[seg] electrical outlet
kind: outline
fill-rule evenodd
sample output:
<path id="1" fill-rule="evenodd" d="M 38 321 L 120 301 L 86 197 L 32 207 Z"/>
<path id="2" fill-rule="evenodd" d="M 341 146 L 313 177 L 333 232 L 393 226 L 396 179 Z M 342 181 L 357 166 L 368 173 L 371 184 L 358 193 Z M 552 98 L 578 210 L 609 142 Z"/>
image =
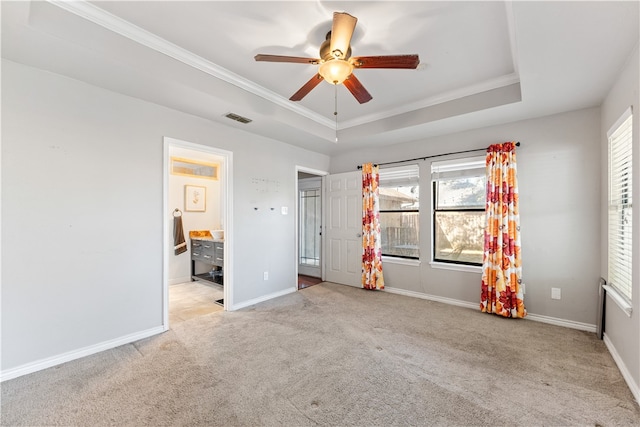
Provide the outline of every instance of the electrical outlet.
<path id="1" fill-rule="evenodd" d="M 263 278 L 265 281 L 268 280 L 269 273 L 267 272 L 269 271 L 265 271 L 263 274 Z"/>
<path id="2" fill-rule="evenodd" d="M 561 298 L 561 288 L 551 288 L 551 298 L 553 299 L 560 300 Z"/>

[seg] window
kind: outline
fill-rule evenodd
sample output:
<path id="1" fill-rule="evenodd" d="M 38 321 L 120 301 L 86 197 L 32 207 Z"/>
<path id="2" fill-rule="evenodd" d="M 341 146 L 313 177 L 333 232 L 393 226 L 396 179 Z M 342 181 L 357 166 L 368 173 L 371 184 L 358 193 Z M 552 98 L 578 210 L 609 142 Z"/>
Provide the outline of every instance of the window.
<path id="1" fill-rule="evenodd" d="M 381 237 L 382 255 L 386 256 L 419 259 L 419 172 L 417 164 L 403 167 L 388 168 L 380 171 L 379 196 L 379 204 L 381 231 Z"/>
<path id="2" fill-rule="evenodd" d="M 630 107 L 608 133 L 609 149 L 608 164 L 609 185 L 608 222 L 608 284 L 614 288 L 622 297 L 630 302 L 632 297 L 632 115 Z"/>
<path id="3" fill-rule="evenodd" d="M 486 174 L 485 157 L 475 157 L 464 159 L 436 162 L 432 163 L 433 207 L 433 261 L 440 262 L 481 266 L 483 259 L 484 235 L 485 222 Z"/>
<path id="4" fill-rule="evenodd" d="M 321 201 L 320 188 L 299 189 L 299 199 L 300 215 L 299 222 L 300 226 L 299 259 L 299 264 L 302 266 L 320 267 L 321 235 Z"/>

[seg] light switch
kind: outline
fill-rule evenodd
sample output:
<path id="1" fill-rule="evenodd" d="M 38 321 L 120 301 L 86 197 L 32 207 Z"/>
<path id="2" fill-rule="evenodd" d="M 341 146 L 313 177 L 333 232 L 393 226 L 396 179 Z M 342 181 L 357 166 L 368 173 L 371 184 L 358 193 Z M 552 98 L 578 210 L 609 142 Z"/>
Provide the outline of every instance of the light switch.
<path id="1" fill-rule="evenodd" d="M 281 211 L 282 215 L 287 215 L 288 213 L 288 207 L 284 206 L 282 208 L 281 206 Z"/>

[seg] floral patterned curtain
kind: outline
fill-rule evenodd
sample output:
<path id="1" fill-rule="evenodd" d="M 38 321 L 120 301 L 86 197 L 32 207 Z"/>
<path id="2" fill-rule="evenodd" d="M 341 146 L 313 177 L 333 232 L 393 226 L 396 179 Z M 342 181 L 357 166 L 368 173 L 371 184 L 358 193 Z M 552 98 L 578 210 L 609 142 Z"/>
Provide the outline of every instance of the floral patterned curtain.
<path id="1" fill-rule="evenodd" d="M 486 196 L 486 225 L 484 237 L 484 246 L 481 294 L 481 312 L 494 313 L 505 317 L 522 318 L 526 315 L 521 284 L 521 252 L 516 165 L 515 142 L 491 145 L 487 150 L 486 165 L 487 176 Z"/>
<path id="2" fill-rule="evenodd" d="M 384 288 L 384 282 L 382 270 L 381 237 L 381 231 L 379 217 L 379 167 L 370 163 L 362 165 L 363 224 L 362 241 L 363 248 L 362 265 L 362 288 L 374 290 Z"/>

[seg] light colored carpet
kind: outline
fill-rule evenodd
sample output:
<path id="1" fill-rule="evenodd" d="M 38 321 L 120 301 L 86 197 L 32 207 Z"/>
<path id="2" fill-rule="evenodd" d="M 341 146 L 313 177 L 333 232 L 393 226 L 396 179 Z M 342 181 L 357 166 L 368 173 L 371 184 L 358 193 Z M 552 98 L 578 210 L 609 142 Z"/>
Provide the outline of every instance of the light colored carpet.
<path id="1" fill-rule="evenodd" d="M 2 383 L 2 425 L 125 425 L 129 426 L 162 425 L 286 426 L 499 425 L 530 426 L 538 425 L 627 426 L 640 425 L 640 410 L 602 342 L 593 334 L 525 320 L 505 319 L 463 308 L 381 292 L 375 292 L 325 283 L 236 312 L 218 312 L 175 323 L 170 331 L 152 338 Z"/>

